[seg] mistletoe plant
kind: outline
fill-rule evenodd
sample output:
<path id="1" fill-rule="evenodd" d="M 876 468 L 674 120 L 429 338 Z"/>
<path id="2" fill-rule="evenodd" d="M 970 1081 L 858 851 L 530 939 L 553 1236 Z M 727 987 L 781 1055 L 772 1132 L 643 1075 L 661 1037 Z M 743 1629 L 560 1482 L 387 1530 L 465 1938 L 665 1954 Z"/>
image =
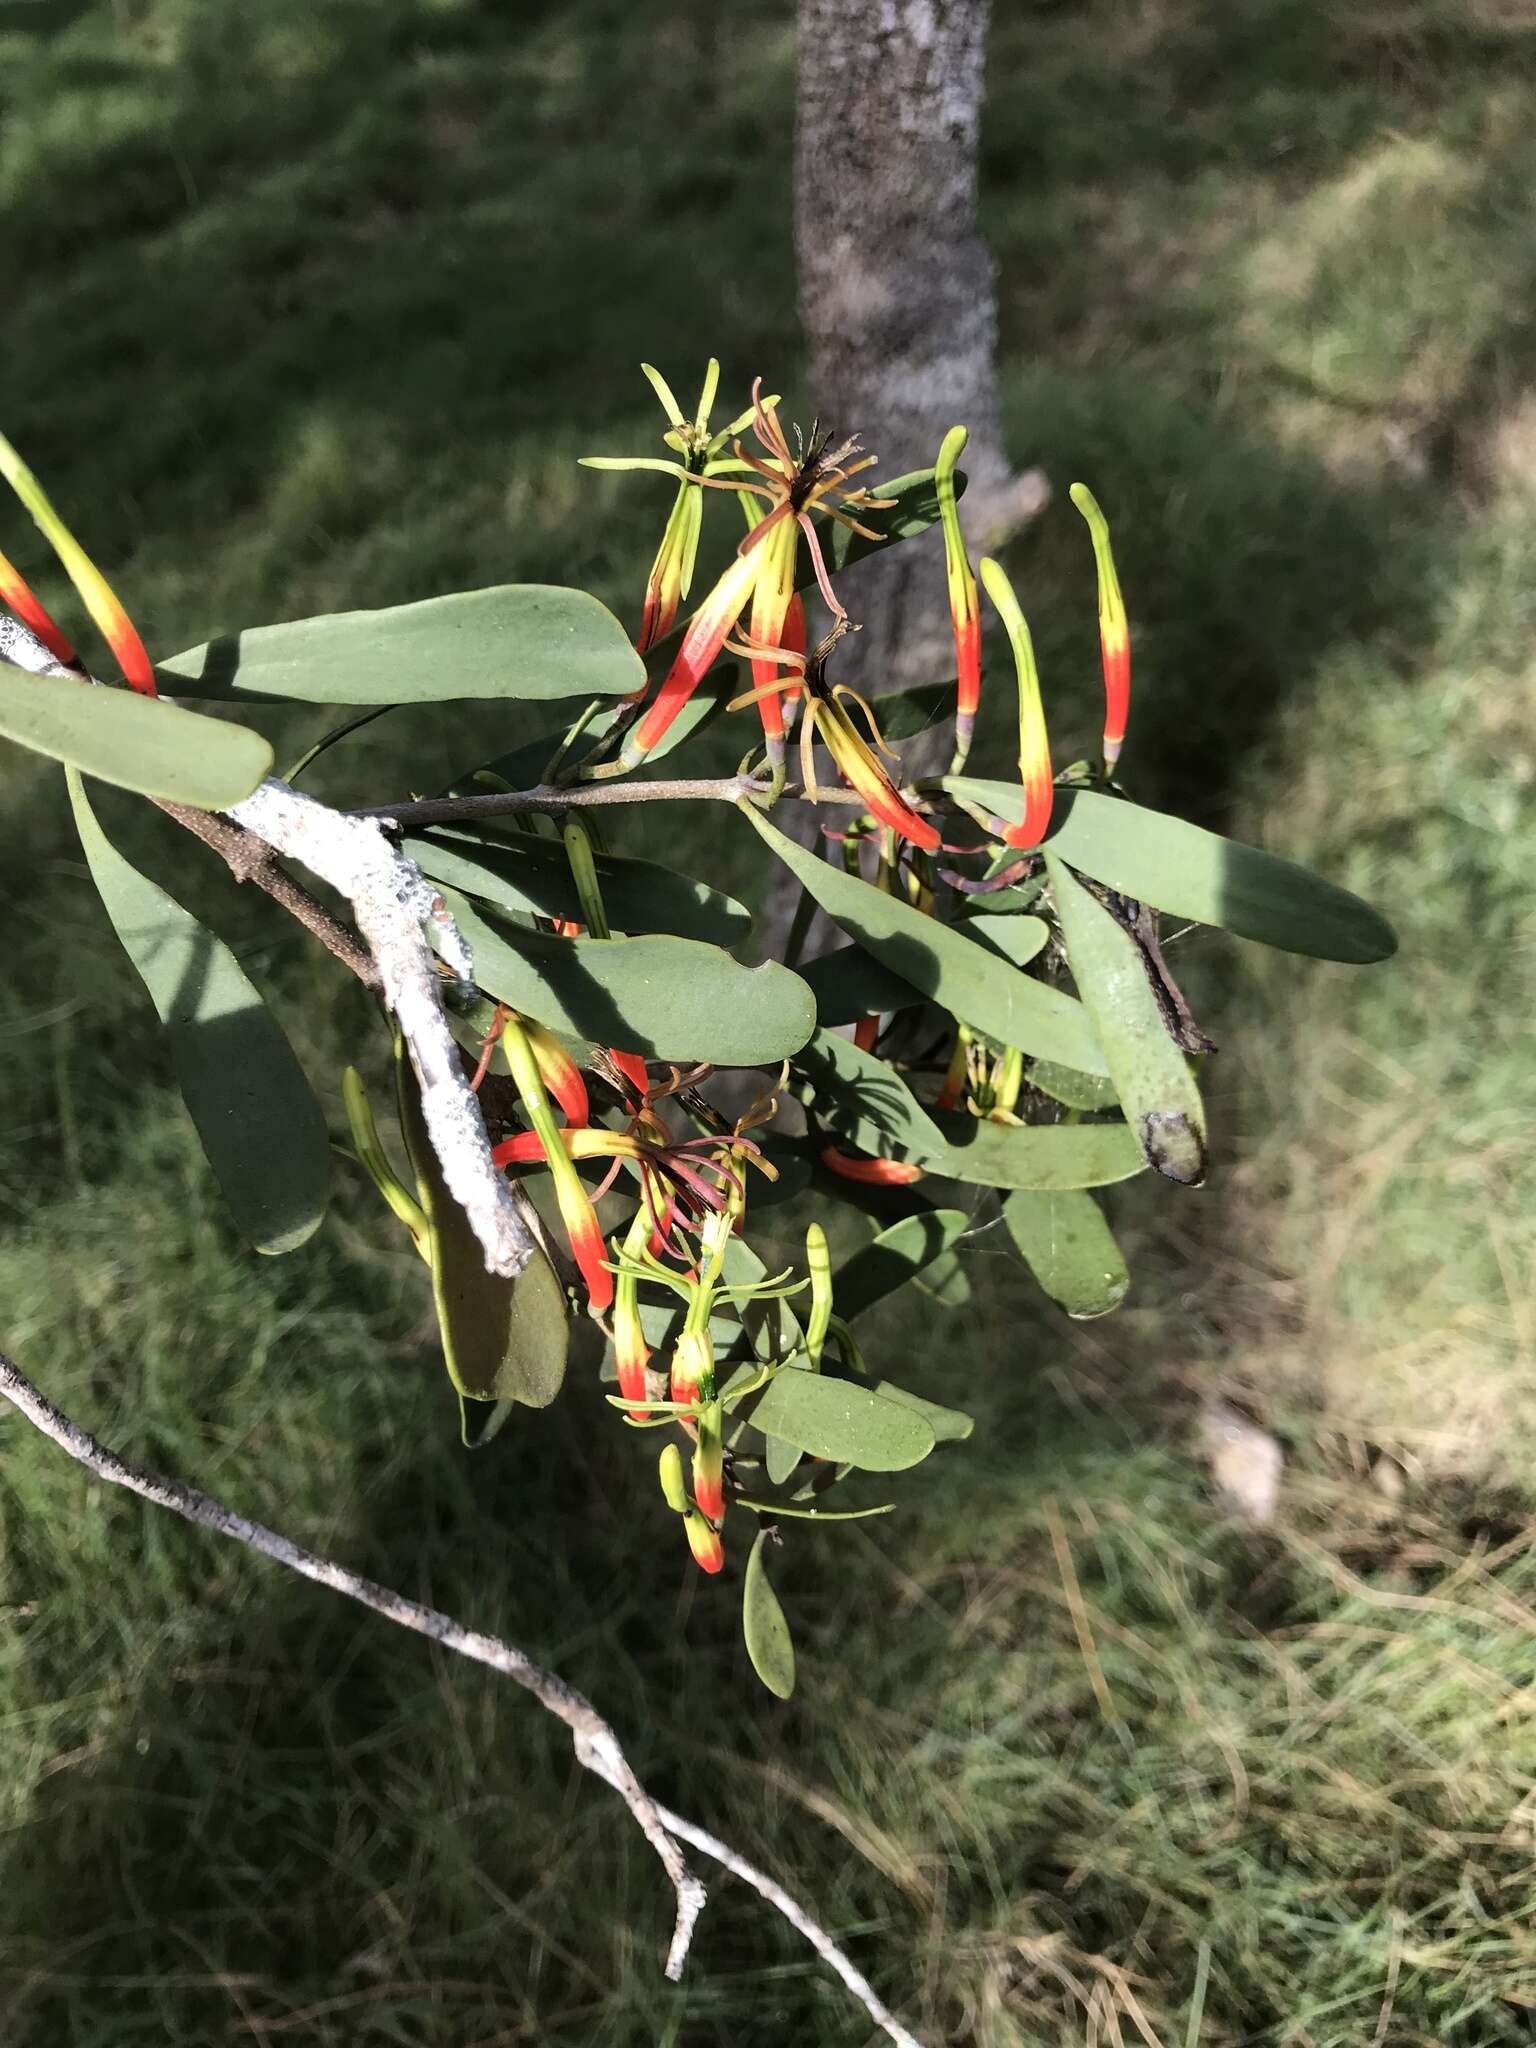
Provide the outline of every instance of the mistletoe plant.
<path id="1" fill-rule="evenodd" d="M 1208 1165 L 1198 1067 L 1212 1050 L 1172 977 L 1159 940 L 1159 915 L 1314 957 L 1365 963 L 1391 954 L 1393 934 L 1372 908 L 1314 874 L 1131 802 L 1118 778 L 1130 693 L 1130 634 L 1104 516 L 1084 486 L 1072 487 L 1096 563 L 1105 709 L 1100 757 L 1054 771 L 1030 627 L 997 561 L 971 565 L 958 517 L 964 428 L 945 437 L 934 469 L 877 485 L 857 438 L 788 429 L 762 389 L 724 430 L 710 427 L 719 369 L 712 361 L 692 419 L 648 367 L 666 415 L 665 456 L 591 458 L 594 467 L 663 471 L 676 488 L 633 638 L 593 597 L 567 588 L 509 586 L 241 631 L 154 663 L 114 595 L 7 442 L 0 467 L 60 558 L 121 673 L 98 681 L 19 571 L 0 555 L 0 734 L 63 762 L 83 849 L 105 909 L 163 1021 L 182 1092 L 236 1223 L 259 1251 L 284 1253 L 321 1227 L 336 1153 L 373 1181 L 426 1264 L 466 1443 L 486 1443 L 518 1405 L 545 1406 L 561 1389 L 574 1324 L 597 1334 L 616 1427 L 661 1434 L 657 1515 L 675 1514 L 697 1565 L 718 1574 L 737 1526 L 757 1528 L 743 1577 L 746 1640 L 759 1675 L 780 1695 L 794 1684 L 792 1640 L 764 1570 L 764 1540 L 789 1524 L 884 1512 L 839 1502 L 849 1472 L 899 1472 L 970 1429 L 970 1419 L 878 1374 L 855 1337 L 860 1316 L 909 1281 L 941 1303 L 965 1298 L 962 1241 L 997 1214 L 1041 1288 L 1074 1317 L 1106 1313 L 1125 1295 L 1127 1268 L 1091 1191 L 1145 1171 L 1192 1186 Z M 113 846 L 91 808 L 92 777 L 142 793 L 272 895 L 377 994 L 395 1054 L 389 1142 L 355 1068 L 342 1086 L 346 1133 L 333 1133 L 291 1048 L 227 946 Z M 383 707 L 478 698 L 506 703 L 505 750 L 437 794 L 341 813 L 294 790 L 264 738 L 171 700 Z M 852 621 L 840 593 L 848 566 L 937 524 L 941 525 L 956 677 L 871 704 L 838 675 Z M 606 850 L 597 826 L 605 806 L 725 804 L 799 886 L 784 958 L 749 966 L 750 913 L 707 879 Z M 761 1208 L 788 1196 L 870 1212 L 883 1227 L 834 1271 L 822 1221 L 805 1226 L 803 1262 L 770 1271 L 752 1244 Z M 982 594 L 998 616 L 1019 717 L 1016 773 L 968 773 L 983 675 Z M 753 742 L 735 776 L 672 781 L 651 771 L 714 719 L 749 709 Z M 703 520 L 720 493 L 737 500 L 728 566 L 686 620 Z M 949 772 L 908 783 L 891 744 L 954 715 Z M 350 922 L 312 896 L 287 863 L 304 866 L 346 898 Z M 801 957 L 817 906 L 846 942 Z M 820 830 L 812 851 L 781 824 L 809 805 Z M 812 643 L 802 596 L 826 612 Z"/>

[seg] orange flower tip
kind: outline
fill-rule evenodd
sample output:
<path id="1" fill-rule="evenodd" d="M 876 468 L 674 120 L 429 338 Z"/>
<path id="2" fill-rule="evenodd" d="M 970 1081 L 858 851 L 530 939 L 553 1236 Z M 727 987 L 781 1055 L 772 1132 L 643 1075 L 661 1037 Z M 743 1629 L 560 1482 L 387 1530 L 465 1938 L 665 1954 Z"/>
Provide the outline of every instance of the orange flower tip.
<path id="1" fill-rule="evenodd" d="M 723 1567 L 724 1557 L 723 1545 L 719 1532 L 695 1509 L 689 1511 L 685 1518 L 685 1529 L 694 1560 L 705 1573 L 712 1575 L 718 1574 Z"/>
<path id="2" fill-rule="evenodd" d="M 723 1519 L 725 1511 L 723 1485 L 718 1475 L 706 1479 L 700 1476 L 696 1468 L 694 1478 L 694 1496 L 699 1511 L 712 1521 L 717 1522 Z"/>
<path id="3" fill-rule="evenodd" d="M 829 1145 L 820 1154 L 823 1166 L 840 1177 L 867 1185 L 904 1186 L 912 1184 L 921 1178 L 923 1169 L 913 1163 L 879 1158 L 858 1157 Z"/>
<path id="4" fill-rule="evenodd" d="M 877 1014 L 859 1019 L 855 1025 L 853 1043 L 862 1051 L 871 1052 L 879 1035 L 880 1019 Z"/>

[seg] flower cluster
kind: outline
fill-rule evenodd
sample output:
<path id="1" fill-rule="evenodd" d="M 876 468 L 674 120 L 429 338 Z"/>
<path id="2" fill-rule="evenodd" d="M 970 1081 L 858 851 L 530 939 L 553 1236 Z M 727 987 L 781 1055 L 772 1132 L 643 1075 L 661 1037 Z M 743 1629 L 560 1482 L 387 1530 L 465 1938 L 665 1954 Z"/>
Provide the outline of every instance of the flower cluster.
<path id="1" fill-rule="evenodd" d="M 734 491 L 746 514 L 747 532 L 684 629 L 656 686 L 643 692 L 616 758 L 585 771 L 602 776 L 635 769 L 659 746 L 722 654 L 737 654 L 750 662 L 753 687 L 731 705 L 757 704 L 771 795 L 783 787 L 787 738 L 801 706 L 801 769 L 805 794 L 818 795 L 813 746 L 819 738 L 843 784 L 863 798 L 872 817 L 902 841 L 929 853 L 940 848 L 939 827 L 902 790 L 885 763 L 897 766 L 868 699 L 826 678 L 827 659 L 853 624 L 832 582 L 818 519 L 876 543 L 888 537 L 874 521 L 895 502 L 861 482 L 876 462 L 854 435 L 840 440 L 818 426 L 792 444 L 779 416 L 781 401 L 754 384 L 751 405 L 718 434 L 708 428 L 720 366 L 711 358 L 696 418 L 685 421 L 664 379 L 649 365 L 643 366 L 668 415 L 666 441 L 678 458 L 583 457 L 591 468 L 657 470 L 676 480 L 677 492 L 646 588 L 636 645 L 644 654 L 666 638 L 691 584 L 701 536 L 705 490 Z M 978 588 L 959 519 L 957 465 L 969 437 L 959 425 L 944 437 L 933 472 L 956 660 L 955 737 L 950 773 L 959 776 L 971 750 L 982 689 L 982 618 Z M 1018 700 L 1018 768 L 1025 813 L 1017 824 L 984 820 L 1011 849 L 1035 849 L 1050 829 L 1054 776 L 1030 631 L 1006 573 L 997 561 L 982 560 L 979 578 L 1011 642 Z M 1130 684 L 1129 635 L 1106 522 L 1092 493 L 1077 483 L 1070 494 L 1089 525 L 1096 562 L 1106 709 L 1102 745 L 1105 774 L 1112 770 L 1124 739 Z M 830 631 L 809 653 L 801 586 L 814 587 L 830 614 Z"/>

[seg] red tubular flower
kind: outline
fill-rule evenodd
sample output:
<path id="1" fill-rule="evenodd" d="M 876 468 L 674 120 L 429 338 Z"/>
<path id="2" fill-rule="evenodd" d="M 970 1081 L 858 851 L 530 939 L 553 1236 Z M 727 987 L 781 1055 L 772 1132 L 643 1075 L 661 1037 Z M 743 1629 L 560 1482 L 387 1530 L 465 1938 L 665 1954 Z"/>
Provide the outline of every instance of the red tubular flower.
<path id="1" fill-rule="evenodd" d="M 523 1027 L 527 1035 L 544 1084 L 559 1103 L 569 1123 L 576 1127 L 586 1126 L 590 1120 L 590 1109 L 587 1089 L 580 1069 L 556 1038 L 542 1026 L 525 1019 Z"/>
<path id="2" fill-rule="evenodd" d="M 976 579 L 971 569 L 960 524 L 954 478 L 956 461 L 969 440 L 966 428 L 957 425 L 944 438 L 934 473 L 944 539 L 947 584 L 957 663 L 957 709 L 952 774 L 962 771 L 972 741 L 981 685 L 980 615 Z"/>
<path id="3" fill-rule="evenodd" d="M 810 764 L 812 740 L 818 732 L 844 781 L 863 799 L 872 816 L 899 836 L 928 851 L 938 850 L 942 836 L 937 826 L 908 805 L 881 764 L 871 745 L 859 734 L 842 700 L 846 698 L 860 705 L 876 744 L 880 743 L 877 724 L 868 705 L 844 684 L 830 691 L 811 690 L 801 740 L 803 762 Z M 814 773 L 805 774 L 807 790 L 815 794 Z"/>
<path id="4" fill-rule="evenodd" d="M 590 1126 L 560 1129 L 555 1133 L 556 1150 L 570 1161 L 590 1161 L 602 1158 L 642 1161 L 647 1157 L 647 1148 L 641 1141 L 628 1134 Z M 493 1162 L 500 1167 L 550 1162 L 544 1136 L 536 1128 L 502 1141 L 492 1148 Z"/>
<path id="5" fill-rule="evenodd" d="M 594 1311 L 600 1314 L 612 1305 L 614 1278 L 607 1265 L 607 1249 L 595 1210 L 570 1157 L 578 1144 L 591 1139 L 607 1140 L 605 1148 L 611 1150 L 619 1134 L 578 1131 L 562 1133 L 556 1124 L 531 1040 L 521 1019 L 510 1015 L 503 1027 L 502 1042 L 513 1077 L 538 1144 L 551 1172 L 556 1198 L 574 1257 L 580 1270 Z M 495 1151 L 514 1157 L 521 1141 L 515 1139 Z"/>
<path id="6" fill-rule="evenodd" d="M 1040 845 L 1051 822 L 1054 790 L 1049 746 L 1031 634 L 1010 582 L 999 563 L 987 557 L 980 563 L 981 579 L 1008 632 L 1014 656 L 1017 676 L 1019 733 L 1018 752 L 1019 773 L 1024 800 L 1023 821 L 1004 830 L 1002 837 L 1010 847 L 1031 848 Z"/>
<path id="7" fill-rule="evenodd" d="M 62 665 L 77 666 L 77 655 L 71 643 L 43 606 L 23 576 L 4 555 L 0 553 L 0 599 Z"/>
<path id="8" fill-rule="evenodd" d="M 847 1180 L 870 1185 L 901 1186 L 910 1185 L 921 1178 L 923 1169 L 910 1162 L 856 1156 L 829 1145 L 820 1153 L 821 1164 L 835 1174 Z"/>
<path id="9" fill-rule="evenodd" d="M 647 1368 L 651 1354 L 641 1326 L 637 1275 L 633 1263 L 642 1249 L 648 1230 L 648 1221 L 643 1203 L 630 1225 L 616 1282 L 613 1315 L 613 1333 L 618 1381 L 621 1393 L 632 1404 L 628 1413 L 634 1421 L 647 1419 Z"/>
<path id="10" fill-rule="evenodd" d="M 1111 770 L 1118 759 L 1126 731 L 1131 674 L 1127 616 L 1112 553 L 1107 522 L 1092 492 L 1082 483 L 1071 485 L 1070 497 L 1088 524 L 1094 550 L 1098 583 L 1101 655 L 1106 697 L 1106 711 L 1102 745 L 1106 771 Z"/>
<path id="11" fill-rule="evenodd" d="M 753 455 L 737 440 L 735 464 L 711 464 L 751 473 L 734 482 L 716 474 L 701 474 L 699 483 L 738 491 L 767 501 L 767 510 L 756 520 L 733 561 L 689 624 L 677 656 L 655 700 L 625 744 L 617 766 L 632 769 L 657 744 L 717 656 L 762 581 L 767 585 L 763 620 L 776 615 L 779 635 L 759 645 L 765 661 L 772 648 L 781 645 L 783 624 L 793 590 L 795 544 L 778 538 L 781 527 L 797 528 L 803 534 L 821 593 L 836 617 L 847 619 L 831 583 L 811 513 L 820 512 L 863 536 L 878 540 L 879 534 L 858 522 L 849 511 L 888 505 L 851 480 L 871 466 L 875 457 L 852 461 L 860 446 L 856 436 L 832 449 L 830 435 L 815 435 L 798 458 L 791 450 L 777 415 L 777 400 L 762 398 L 759 379 L 753 385 L 752 427 L 765 455 Z M 768 712 L 765 728 L 772 742 L 774 712 Z"/>
<path id="12" fill-rule="evenodd" d="M 692 1472 L 694 1498 L 699 1511 L 710 1520 L 718 1524 L 725 1515 L 723 1484 L 723 1407 L 718 1399 L 706 1403 L 699 1414 Z"/>
<path id="13" fill-rule="evenodd" d="M 861 1051 L 872 1052 L 878 1039 L 880 1026 L 880 1016 L 876 1014 L 859 1019 L 855 1024 L 853 1042 Z"/>
<path id="14" fill-rule="evenodd" d="M 798 692 L 785 675 L 781 653 L 803 657 L 806 646 L 804 607 L 795 589 L 800 533 L 792 521 L 781 521 L 762 543 L 763 567 L 754 588 L 749 626 L 751 675 L 764 733 L 768 761 L 774 772 L 782 769 L 785 751 L 785 706 Z M 760 508 L 751 494 L 744 491 L 740 494 L 750 533 L 760 522 Z"/>
<path id="15" fill-rule="evenodd" d="M 634 767 L 657 745 L 717 657 L 751 597 L 762 564 L 756 554 L 736 555 L 691 619 L 671 667 L 657 695 L 622 750 L 620 761 L 625 769 Z"/>
<path id="16" fill-rule="evenodd" d="M 685 1530 L 695 1562 L 707 1573 L 713 1575 L 721 1571 L 724 1560 L 723 1545 L 719 1534 L 697 1509 L 689 1509 L 684 1519 Z"/>
<path id="17" fill-rule="evenodd" d="M 145 695 L 158 694 L 152 665 L 139 635 L 116 596 L 57 513 L 34 476 L 5 437 L 0 434 L 0 470 L 55 551 L 97 627 L 101 631 L 132 688 Z"/>

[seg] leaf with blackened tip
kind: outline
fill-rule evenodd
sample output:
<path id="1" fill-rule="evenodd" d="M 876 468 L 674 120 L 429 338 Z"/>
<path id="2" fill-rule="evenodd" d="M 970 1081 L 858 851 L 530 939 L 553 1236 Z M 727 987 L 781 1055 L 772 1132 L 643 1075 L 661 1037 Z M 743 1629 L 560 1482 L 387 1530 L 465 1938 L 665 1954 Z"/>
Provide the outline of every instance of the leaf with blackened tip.
<path id="1" fill-rule="evenodd" d="M 1186 1055 L 1171 1037 L 1140 946 L 1133 935 L 1053 851 L 1045 855 L 1053 898 L 1074 980 L 1094 1026 L 1129 1126 L 1147 1163 L 1167 1178 L 1184 1185 L 1199 1185 L 1206 1167 L 1205 1119 L 1199 1090 Z"/>

